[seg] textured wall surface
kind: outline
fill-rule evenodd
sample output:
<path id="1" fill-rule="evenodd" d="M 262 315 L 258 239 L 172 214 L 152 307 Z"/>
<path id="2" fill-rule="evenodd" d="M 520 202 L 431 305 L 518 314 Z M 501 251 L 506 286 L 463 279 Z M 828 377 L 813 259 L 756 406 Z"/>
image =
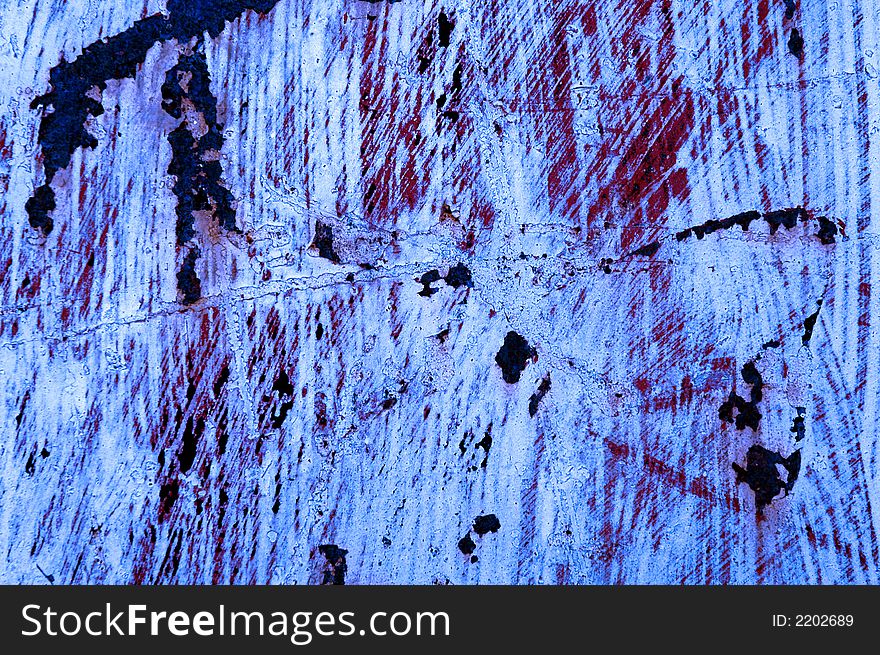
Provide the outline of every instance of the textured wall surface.
<path id="1" fill-rule="evenodd" d="M 360 1 L 0 0 L 0 583 L 878 583 L 880 499 L 877 423 L 880 306 L 872 289 L 880 268 L 880 79 L 880 10 L 871 2 L 803 0 Z"/>

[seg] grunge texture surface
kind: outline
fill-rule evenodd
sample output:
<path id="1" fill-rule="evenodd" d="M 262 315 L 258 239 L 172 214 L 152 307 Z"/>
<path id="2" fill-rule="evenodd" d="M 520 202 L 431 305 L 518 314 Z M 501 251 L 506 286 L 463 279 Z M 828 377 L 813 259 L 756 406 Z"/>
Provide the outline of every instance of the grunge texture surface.
<path id="1" fill-rule="evenodd" d="M 872 2 L 804 0 L 448 0 L 200 0 L 1 0 L 0 16 L 0 581 L 7 583 L 459 584 L 514 583 L 878 583 L 878 417 L 880 225 L 880 11 Z"/>

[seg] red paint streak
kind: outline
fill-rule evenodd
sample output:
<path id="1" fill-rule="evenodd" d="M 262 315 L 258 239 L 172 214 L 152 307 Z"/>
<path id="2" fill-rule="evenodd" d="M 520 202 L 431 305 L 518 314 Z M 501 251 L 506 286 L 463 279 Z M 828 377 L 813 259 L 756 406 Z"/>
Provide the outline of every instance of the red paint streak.
<path id="1" fill-rule="evenodd" d="M 422 134 L 423 90 L 408 90 L 402 86 L 396 68 L 388 80 L 388 39 L 385 34 L 388 25 L 386 5 L 384 18 L 368 21 L 362 53 L 362 73 L 360 83 L 360 118 L 362 126 L 361 149 L 361 166 L 364 215 L 371 225 L 389 227 L 395 225 L 402 211 L 415 209 L 424 197 L 428 187 L 432 159 L 436 153 L 436 147 L 432 148 Z M 420 31 L 427 44 L 433 33 L 435 22 L 432 17 Z M 421 52 L 430 56 L 424 43 Z"/>
<path id="2" fill-rule="evenodd" d="M 684 472 L 673 467 L 647 453 L 642 453 L 642 465 L 647 473 L 682 492 L 719 505 L 740 513 L 741 508 L 738 498 L 729 493 L 722 493 L 712 488 L 702 479 L 689 479 Z M 619 462 L 625 462 L 630 460 L 631 450 L 627 444 L 620 444 L 605 437 L 604 442 L 611 455 L 612 463 Z"/>
<path id="3" fill-rule="evenodd" d="M 710 396 L 718 391 L 726 381 L 728 376 L 721 373 L 713 373 L 705 378 L 699 387 L 694 387 L 690 376 L 684 376 L 680 387 L 651 396 L 646 394 L 647 389 L 643 392 L 646 396 L 642 404 L 642 411 L 653 413 L 668 410 L 674 414 L 680 409 L 686 409 L 694 402 L 695 398 L 703 396 Z"/>
<path id="4" fill-rule="evenodd" d="M 626 207 L 638 205 L 627 229 L 622 230 L 621 249 L 625 251 L 656 237 L 658 231 L 654 228 L 646 234 L 640 225 L 662 226 L 666 219 L 665 213 L 672 195 L 681 197 L 687 185 L 683 179 L 687 174 L 685 169 L 677 169 L 676 185 L 680 190 L 678 194 L 671 193 L 668 184 L 662 182 L 677 161 L 676 153 L 686 142 L 694 125 L 694 106 L 692 94 L 683 92 L 673 98 L 663 98 L 656 109 L 643 126 L 639 135 L 632 144 L 621 166 L 615 173 L 614 182 L 622 186 L 622 193 Z M 629 161 L 636 165 L 632 173 L 627 172 Z"/>
<path id="5" fill-rule="evenodd" d="M 577 151 L 577 138 L 574 132 L 571 110 L 571 65 L 566 38 L 566 26 L 577 17 L 574 6 L 557 15 L 548 43 L 539 51 L 542 57 L 546 57 L 546 50 L 550 50 L 550 77 L 542 71 L 538 81 L 538 98 L 549 98 L 547 119 L 547 157 L 550 162 L 548 174 L 547 189 L 550 213 L 559 214 L 562 219 L 571 221 L 579 215 L 581 203 L 581 175 Z"/>

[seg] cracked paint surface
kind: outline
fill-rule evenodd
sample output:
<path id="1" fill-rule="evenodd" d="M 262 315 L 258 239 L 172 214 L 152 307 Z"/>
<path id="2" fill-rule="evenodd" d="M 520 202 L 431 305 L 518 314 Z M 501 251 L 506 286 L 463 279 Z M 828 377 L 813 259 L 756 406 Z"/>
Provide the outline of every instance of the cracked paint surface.
<path id="1" fill-rule="evenodd" d="M 809 1 L 411 2 L 81 0 L 0 5 L 0 412 L 0 583 L 523 584 L 538 583 L 878 583 L 880 512 L 877 422 L 880 311 L 871 290 L 880 265 L 873 206 L 880 198 L 879 14 L 866 4 Z"/>

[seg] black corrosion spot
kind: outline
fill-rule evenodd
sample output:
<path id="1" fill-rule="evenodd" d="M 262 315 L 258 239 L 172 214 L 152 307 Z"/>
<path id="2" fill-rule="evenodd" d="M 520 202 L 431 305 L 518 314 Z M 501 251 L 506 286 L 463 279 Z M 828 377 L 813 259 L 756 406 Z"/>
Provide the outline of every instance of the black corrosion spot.
<path id="1" fill-rule="evenodd" d="M 810 215 L 802 206 L 772 211 L 762 215 L 759 211 L 747 211 L 722 219 L 711 219 L 701 224 L 687 228 L 676 233 L 675 238 L 679 243 L 695 235 L 697 239 L 702 239 L 708 234 L 738 226 L 744 231 L 748 231 L 752 222 L 763 219 L 769 226 L 771 235 L 776 234 L 780 227 L 792 229 L 800 222 L 807 223 L 810 219 Z M 815 217 L 819 227 L 816 236 L 820 242 L 826 245 L 834 244 L 838 229 L 837 225 L 826 217 Z M 661 246 L 660 242 L 654 241 L 622 256 L 622 259 L 638 256 L 653 257 Z M 606 273 L 611 273 L 614 260 L 605 258 L 599 261 L 599 268 Z"/>
<path id="2" fill-rule="evenodd" d="M 738 225 L 746 232 L 752 222 L 762 219 L 769 225 L 771 234 L 775 234 L 780 228 L 791 229 L 795 227 L 798 222 L 809 222 L 810 214 L 802 207 L 796 207 L 772 211 L 763 215 L 756 211 L 748 211 L 723 219 L 713 219 L 681 231 L 676 234 L 676 238 L 679 243 L 694 235 L 699 239 L 720 230 L 726 230 Z M 819 225 L 819 229 L 816 235 L 820 242 L 827 245 L 834 243 L 838 230 L 836 224 L 826 217 L 816 217 L 816 221 Z"/>
<path id="3" fill-rule="evenodd" d="M 25 208 L 29 218 L 29 223 L 32 228 L 41 230 L 46 236 L 53 230 L 54 221 L 48 214 L 56 208 L 54 193 L 48 185 L 42 185 L 36 189 L 32 197 L 27 200 Z"/>
<path id="4" fill-rule="evenodd" d="M 784 0 L 785 10 L 785 18 L 789 20 L 792 19 L 796 10 L 796 5 L 794 0 Z"/>
<path id="5" fill-rule="evenodd" d="M 201 298 L 201 283 L 195 271 L 195 264 L 201 253 L 198 247 L 194 247 L 187 252 L 177 276 L 178 287 L 182 300 L 183 304 L 189 305 L 194 303 Z"/>
<path id="6" fill-rule="evenodd" d="M 230 377 L 230 372 L 229 363 L 225 362 L 213 385 L 213 393 L 215 397 L 219 397 L 220 393 Z"/>
<path id="7" fill-rule="evenodd" d="M 762 344 L 761 348 L 765 350 L 769 348 L 776 348 L 780 347 L 781 343 L 779 340 L 770 340 Z"/>
<path id="8" fill-rule="evenodd" d="M 322 585 L 344 585 L 347 569 L 346 556 L 348 552 L 347 550 L 340 548 L 336 545 L 329 544 L 319 546 L 318 550 L 324 557 L 326 561 L 326 565 L 322 572 Z"/>
<path id="9" fill-rule="evenodd" d="M 791 54 L 799 58 L 800 58 L 803 52 L 804 41 L 799 31 L 794 27 L 791 31 L 790 37 L 788 41 L 788 47 Z"/>
<path id="10" fill-rule="evenodd" d="M 281 495 L 282 487 L 280 471 L 275 473 L 275 489 L 272 510 L 273 514 L 277 514 L 280 509 L 281 505 Z"/>
<path id="11" fill-rule="evenodd" d="M 332 227 L 318 220 L 316 220 L 313 244 L 318 250 L 319 256 L 332 262 L 339 263 L 340 259 L 334 248 Z"/>
<path id="12" fill-rule="evenodd" d="M 98 41 L 90 45 L 72 62 L 62 61 L 51 69 L 49 76 L 51 91 L 34 99 L 31 104 L 31 109 L 44 108 L 37 139 L 42 149 L 45 181 L 26 204 L 30 224 L 47 234 L 52 231 L 53 221 L 47 214 L 55 208 L 54 193 L 50 186 L 57 172 L 68 166 L 75 151 L 81 147 L 92 149 L 98 146 L 97 139 L 85 129 L 88 118 L 102 115 L 104 107 L 91 91 L 96 91 L 98 95 L 105 89 L 109 80 L 134 77 L 138 65 L 143 63 L 147 52 L 156 42 L 170 37 L 171 25 L 160 15 L 154 15 L 137 22 L 129 29 L 108 39 Z"/>
<path id="13" fill-rule="evenodd" d="M 418 63 L 418 70 L 419 74 L 424 74 L 430 66 L 433 60 L 433 54 L 434 50 L 433 45 L 433 41 L 434 37 L 433 30 L 427 32 L 423 43 L 418 49 L 416 56 Z M 377 2 L 382 0 L 367 0 L 371 2 Z"/>
<path id="14" fill-rule="evenodd" d="M 453 288 L 457 288 L 461 286 L 471 287 L 473 286 L 471 273 L 467 266 L 460 262 L 449 269 L 446 276 L 444 278 L 445 283 Z"/>
<path id="15" fill-rule="evenodd" d="M 521 374 L 527 364 L 528 360 L 536 356 L 536 350 L 528 344 L 525 338 L 514 331 L 509 331 L 506 335 L 502 346 L 496 355 L 495 360 L 501 369 L 504 381 L 511 385 L 520 381 Z"/>
<path id="16" fill-rule="evenodd" d="M 817 233 L 817 237 L 822 244 L 829 245 L 835 243 L 838 231 L 838 227 L 836 223 L 826 217 L 818 217 L 819 229 Z"/>
<path id="17" fill-rule="evenodd" d="M 500 522 L 494 514 L 477 516 L 472 527 L 473 531 L 481 538 L 487 534 L 497 532 L 501 527 Z M 458 549 L 465 555 L 471 555 L 470 562 L 475 564 L 479 558 L 473 554 L 477 546 L 471 536 L 471 531 L 468 531 L 458 542 Z"/>
<path id="18" fill-rule="evenodd" d="M 771 235 L 776 233 L 780 226 L 790 229 L 794 228 L 799 221 L 805 222 L 809 219 L 806 210 L 800 207 L 773 211 L 765 214 L 764 219 L 770 227 L 770 231 Z"/>
<path id="19" fill-rule="evenodd" d="M 698 239 L 702 239 L 705 235 L 713 233 L 717 231 L 729 229 L 738 224 L 743 231 L 747 231 L 751 223 L 761 218 L 761 214 L 756 211 L 748 211 L 723 219 L 712 219 L 703 223 L 684 230 L 676 234 L 676 239 L 681 242 L 693 235 Z"/>
<path id="20" fill-rule="evenodd" d="M 277 412 L 272 419 L 272 425 L 273 429 L 279 429 L 283 424 L 294 403 L 294 389 L 286 372 L 282 370 L 273 384 L 272 391 L 277 393 L 280 404 Z"/>
<path id="21" fill-rule="evenodd" d="M 476 550 L 476 545 L 471 536 L 469 531 L 465 536 L 460 539 L 458 543 L 458 547 L 461 552 L 466 555 L 470 555 Z"/>
<path id="22" fill-rule="evenodd" d="M 42 150 L 45 181 L 25 204 L 31 226 L 47 235 L 53 230 L 53 222 L 49 214 L 55 207 L 55 196 L 50 186 L 57 172 L 69 166 L 74 151 L 82 147 L 92 149 L 98 146 L 97 139 L 85 128 L 89 118 L 99 116 L 104 112 L 99 97 L 110 80 L 133 78 L 153 44 L 174 39 L 183 43 L 206 32 L 214 39 L 223 30 L 227 21 L 232 21 L 248 9 L 267 14 L 278 0 L 169 0 L 167 4 L 168 17 L 155 14 L 138 21 L 128 29 L 111 37 L 91 43 L 72 61 L 62 61 L 50 70 L 49 81 L 50 91 L 33 99 L 31 109 L 44 108 L 37 139 Z"/>
<path id="23" fill-rule="evenodd" d="M 161 524 L 170 513 L 179 496 L 179 483 L 177 479 L 174 479 L 161 485 L 159 491 L 158 520 Z"/>
<path id="24" fill-rule="evenodd" d="M 417 294 L 424 297 L 430 297 L 439 290 L 432 287 L 430 285 L 440 280 L 441 278 L 439 271 L 436 269 L 432 269 L 421 275 L 416 281 L 424 286 Z"/>
<path id="25" fill-rule="evenodd" d="M 430 286 L 430 285 L 442 279 L 447 285 L 453 288 L 457 288 L 462 286 L 469 287 L 473 287 L 471 273 L 467 266 L 462 263 L 459 263 L 449 268 L 446 275 L 442 277 L 437 269 L 430 270 L 420 276 L 416 281 L 424 286 L 417 294 L 424 297 L 430 297 L 439 290 Z"/>
<path id="26" fill-rule="evenodd" d="M 443 119 L 445 119 L 451 124 L 456 123 L 460 116 L 460 111 L 455 108 L 442 109 L 448 101 L 451 106 L 457 104 L 460 98 L 460 93 L 462 89 L 462 66 L 459 62 L 453 70 L 452 81 L 447 93 L 445 92 L 438 98 L 437 103 L 438 117 L 435 128 L 438 135 L 443 124 Z"/>
<path id="27" fill-rule="evenodd" d="M 453 74 L 452 81 L 450 89 L 450 95 L 457 95 L 461 91 L 463 87 L 462 82 L 462 64 L 458 63 L 454 69 Z"/>
<path id="28" fill-rule="evenodd" d="M 441 113 L 441 117 L 447 119 L 451 123 L 456 123 L 460 116 L 460 112 L 457 110 L 448 110 Z M 441 123 L 438 120 L 438 130 Z"/>
<path id="29" fill-rule="evenodd" d="M 777 452 L 770 451 L 757 444 L 750 447 L 747 454 L 747 461 L 745 469 L 736 463 L 732 464 L 736 477 L 737 483 L 745 482 L 754 491 L 757 515 L 761 516 L 764 508 L 783 490 L 788 494 L 792 489 L 799 474 L 801 463 L 801 454 L 799 450 L 795 451 L 787 459 Z M 781 477 L 777 465 L 781 465 L 787 473 L 785 482 Z"/>
<path id="30" fill-rule="evenodd" d="M 802 338 L 802 343 L 805 347 L 808 345 L 813 333 L 823 301 L 821 298 L 817 302 L 817 308 L 815 312 L 807 317 L 804 321 L 804 330 Z"/>
<path id="31" fill-rule="evenodd" d="M 472 430 L 465 431 L 461 440 L 459 444 L 459 448 L 462 456 L 465 455 L 467 442 L 471 440 L 474 436 Z"/>
<path id="32" fill-rule="evenodd" d="M 659 249 L 661 244 L 657 241 L 654 241 L 639 248 L 629 253 L 628 257 L 642 256 L 647 257 L 651 257 L 656 254 Z"/>
<path id="33" fill-rule="evenodd" d="M 380 405 L 382 409 L 387 411 L 395 406 L 398 402 L 398 398 L 389 391 L 384 389 L 383 394 L 383 400 Z"/>
<path id="34" fill-rule="evenodd" d="M 439 47 L 445 48 L 449 46 L 451 34 L 454 27 L 455 23 L 448 18 L 444 11 L 441 11 L 438 17 L 438 41 Z"/>
<path id="35" fill-rule="evenodd" d="M 536 392 L 530 396 L 528 408 L 530 416 L 535 416 L 538 410 L 539 404 L 549 391 L 551 387 L 551 383 L 549 374 L 541 380 L 541 381 Z"/>
<path id="36" fill-rule="evenodd" d="M 800 406 L 795 408 L 797 413 L 793 420 L 792 426 L 790 430 L 795 436 L 795 441 L 800 441 L 804 439 L 805 435 L 805 420 L 806 408 Z"/>
<path id="37" fill-rule="evenodd" d="M 480 467 L 485 469 L 487 467 L 488 457 L 493 441 L 491 434 L 493 425 L 491 422 L 488 426 L 483 438 L 475 444 L 474 449 L 482 448 L 485 454 L 481 463 Z"/>
<path id="38" fill-rule="evenodd" d="M 20 407 L 15 419 L 16 427 L 17 431 L 19 429 L 23 420 L 26 407 L 28 401 L 30 397 L 30 392 L 26 391 L 22 398 L 22 403 L 21 401 Z"/>
<path id="39" fill-rule="evenodd" d="M 177 64 L 168 71 L 161 89 L 163 110 L 174 118 L 188 116 L 188 110 L 195 110 L 191 118 L 200 117 L 199 134 L 193 132 L 194 126 L 184 119 L 179 126 L 169 134 L 168 140 L 172 150 L 172 158 L 167 172 L 176 178 L 172 190 L 177 199 L 177 217 L 176 232 L 178 245 L 182 245 L 194 237 L 194 211 L 208 211 L 224 229 L 234 232 L 241 231 L 236 227 L 232 193 L 222 183 L 222 168 L 219 158 L 223 145 L 223 126 L 217 122 L 217 101 L 211 90 L 206 58 L 203 52 L 197 51 L 192 54 L 181 56 Z"/>
<path id="40" fill-rule="evenodd" d="M 488 533 L 495 533 L 500 529 L 501 525 L 499 520 L 493 513 L 476 517 L 473 524 L 473 530 L 481 537 Z"/>
<path id="41" fill-rule="evenodd" d="M 728 400 L 723 403 L 719 409 L 719 418 L 726 422 L 735 422 L 737 430 L 742 430 L 749 427 L 756 431 L 759 429 L 760 420 L 762 416 L 757 407 L 762 398 L 763 380 L 753 361 L 748 363 L 743 366 L 741 373 L 743 380 L 751 386 L 750 399 L 746 400 L 733 391 L 730 392 Z"/>
<path id="42" fill-rule="evenodd" d="M 187 40 L 193 36 L 207 31 L 212 38 L 216 38 L 223 31 L 226 22 L 231 22 L 247 10 L 251 10 L 261 14 L 266 14 L 277 4 L 278 0 L 168 0 L 167 7 L 172 22 L 177 33 Z"/>
<path id="43" fill-rule="evenodd" d="M 183 434 L 181 450 L 178 454 L 178 459 L 181 473 L 187 473 L 192 466 L 197 450 L 197 444 L 204 431 L 205 425 L 205 420 L 201 417 L 194 422 L 191 415 L 188 420 Z"/>

